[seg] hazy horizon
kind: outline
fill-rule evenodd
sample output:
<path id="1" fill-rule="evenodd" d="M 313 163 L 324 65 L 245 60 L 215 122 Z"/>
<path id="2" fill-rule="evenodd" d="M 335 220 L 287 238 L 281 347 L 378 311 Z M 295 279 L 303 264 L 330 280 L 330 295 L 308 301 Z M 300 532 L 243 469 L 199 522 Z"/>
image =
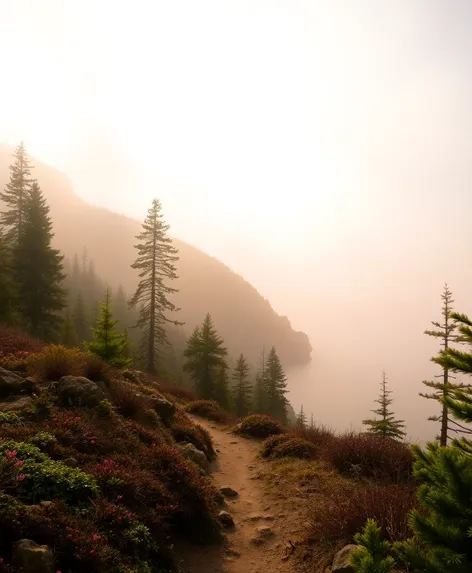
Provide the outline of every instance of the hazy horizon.
<path id="1" fill-rule="evenodd" d="M 422 381 L 437 372 L 430 360 L 439 344 L 422 333 L 440 316 L 442 284 L 449 282 L 459 311 L 472 313 L 469 214 L 471 206 L 472 100 L 472 5 L 466 0 L 435 0 L 370 2 L 366 0 L 284 1 L 273 0 L 137 2 L 50 0 L 0 0 L 0 42 L 6 87 L 0 96 L 0 141 L 14 146 L 22 139 L 31 155 L 69 175 L 76 193 L 88 201 L 142 220 L 153 196 L 160 198 L 173 235 L 215 256 L 254 285 L 295 328 L 309 334 L 314 350 L 311 366 L 290 374 L 291 396 L 296 410 L 301 404 L 321 422 L 345 429 L 367 417 L 377 396 L 382 368 L 387 371 L 398 416 L 406 419 L 411 437 L 433 437 L 436 427 L 425 418 L 437 411 L 435 405 L 418 397 Z"/>

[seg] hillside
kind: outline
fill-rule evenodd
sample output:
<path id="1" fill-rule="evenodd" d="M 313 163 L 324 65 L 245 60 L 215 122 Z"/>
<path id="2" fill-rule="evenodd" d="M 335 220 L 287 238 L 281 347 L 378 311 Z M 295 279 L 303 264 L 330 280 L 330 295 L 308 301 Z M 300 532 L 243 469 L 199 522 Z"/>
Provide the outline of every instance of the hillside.
<path id="1" fill-rule="evenodd" d="M 178 267 L 179 280 L 178 284 L 179 292 L 174 301 L 182 309 L 178 318 L 186 323 L 185 330 L 189 333 L 210 312 L 231 353 L 242 352 L 253 361 L 258 359 L 262 346 L 275 345 L 285 366 L 305 364 L 310 360 L 311 347 L 307 335 L 293 330 L 287 317 L 277 315 L 268 302 L 255 288 L 221 262 L 187 243 L 174 239 L 180 255 Z M 33 160 L 34 168 L 33 172 L 50 204 L 54 224 L 56 245 L 67 257 L 82 253 L 85 249 L 93 259 L 101 276 L 113 285 L 121 284 L 129 292 L 135 287 L 136 275 L 130 266 L 134 258 L 134 238 L 140 230 L 141 222 L 99 207 L 91 206 L 75 194 L 68 178 L 52 168 Z M 0 189 L 8 179 L 8 168 L 11 158 L 12 148 L 0 145 Z"/>

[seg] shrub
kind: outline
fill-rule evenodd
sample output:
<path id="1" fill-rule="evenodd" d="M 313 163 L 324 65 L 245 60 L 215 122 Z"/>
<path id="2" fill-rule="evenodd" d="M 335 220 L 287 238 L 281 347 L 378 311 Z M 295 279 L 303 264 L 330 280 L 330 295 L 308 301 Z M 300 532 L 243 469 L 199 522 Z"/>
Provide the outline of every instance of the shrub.
<path id="1" fill-rule="evenodd" d="M 28 358 L 31 354 L 31 351 L 18 351 L 13 353 L 0 355 L 0 367 L 10 371 L 23 373 L 27 371 Z"/>
<path id="2" fill-rule="evenodd" d="M 85 356 L 80 350 L 59 345 L 52 345 L 46 347 L 38 354 L 31 355 L 28 361 L 28 373 L 42 380 L 51 381 L 56 381 L 64 376 L 71 375 L 81 375 Z"/>
<path id="3" fill-rule="evenodd" d="M 288 432 L 283 434 L 277 434 L 265 439 L 260 450 L 262 457 L 267 458 L 271 456 L 275 448 L 280 444 L 294 438 L 294 434 Z"/>
<path id="4" fill-rule="evenodd" d="M 220 407 L 217 402 L 210 400 L 196 400 L 198 401 L 191 402 L 185 405 L 185 411 L 219 423 L 228 424 L 234 422 L 234 418 L 227 412 Z"/>
<path id="5" fill-rule="evenodd" d="M 4 325 L 0 325 L 0 347 L 2 355 L 13 355 L 19 352 L 40 352 L 43 346 L 43 343 L 29 336 L 20 330 Z"/>
<path id="6" fill-rule="evenodd" d="M 195 397 L 193 393 L 189 390 L 175 386 L 161 385 L 160 388 L 160 392 L 167 397 L 171 396 L 181 403 L 186 404 L 191 402 L 195 402 Z"/>
<path id="7" fill-rule="evenodd" d="M 325 452 L 326 459 L 341 473 L 357 477 L 375 478 L 381 480 L 387 480 L 397 483 L 411 479 L 412 474 L 413 454 L 408 446 L 390 439 L 367 434 L 347 433 L 336 438 Z"/>
<path id="8" fill-rule="evenodd" d="M 103 382 L 108 386 L 113 377 L 114 371 L 111 366 L 101 359 L 91 354 L 86 354 L 84 357 L 83 370 L 82 372 L 83 376 L 92 381 L 97 382 Z"/>
<path id="9" fill-rule="evenodd" d="M 41 451 L 45 452 L 50 453 L 58 443 L 55 437 L 49 433 L 45 432 L 40 432 L 28 438 L 28 442 L 39 448 Z"/>
<path id="10" fill-rule="evenodd" d="M 204 452 L 208 460 L 214 459 L 215 452 L 210 434 L 202 427 L 196 424 L 194 424 L 181 412 L 177 411 L 171 426 L 171 433 L 175 440 L 179 442 L 187 442 L 191 443 L 200 450 Z"/>
<path id="11" fill-rule="evenodd" d="M 272 457 L 277 458 L 289 457 L 301 459 L 314 459 L 318 453 L 318 449 L 311 443 L 298 437 L 294 437 L 275 446 L 272 453 Z"/>
<path id="12" fill-rule="evenodd" d="M 22 421 L 20 417 L 15 413 L 11 412 L 4 412 L 0 411 L 0 424 L 21 425 Z"/>
<path id="13" fill-rule="evenodd" d="M 336 436 L 332 430 L 325 426 L 316 426 L 303 429 L 299 429 L 295 430 L 296 435 L 310 442 L 314 445 L 321 449 L 325 450 L 330 447 L 334 440 L 336 440 Z"/>
<path id="14" fill-rule="evenodd" d="M 124 417 L 129 418 L 135 418 L 140 414 L 144 413 L 150 406 L 149 402 L 146 397 L 137 393 L 135 388 L 129 383 L 116 380 L 113 380 L 110 385 L 109 390 L 111 401 L 116 408 L 117 412 Z"/>
<path id="15" fill-rule="evenodd" d="M 107 418 L 111 417 L 114 412 L 113 406 L 110 401 L 106 400 L 102 400 L 95 408 L 95 413 L 96 411 L 97 415 L 103 418 Z"/>
<path id="16" fill-rule="evenodd" d="M 262 438 L 266 438 L 270 436 L 283 433 L 286 431 L 279 422 L 267 415 L 254 414 L 244 418 L 238 428 L 238 432 L 250 437 Z"/>

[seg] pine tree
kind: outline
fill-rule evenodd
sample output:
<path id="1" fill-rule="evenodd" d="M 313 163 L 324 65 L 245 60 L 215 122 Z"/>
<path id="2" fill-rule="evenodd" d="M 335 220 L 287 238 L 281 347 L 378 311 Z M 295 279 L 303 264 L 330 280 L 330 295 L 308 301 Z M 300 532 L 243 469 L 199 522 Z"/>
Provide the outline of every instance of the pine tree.
<path id="1" fill-rule="evenodd" d="M 281 363 L 274 346 L 272 346 L 266 361 L 264 376 L 268 397 L 268 414 L 279 420 L 283 423 L 286 423 L 287 417 L 287 401 L 285 395 L 287 391 L 286 377 Z"/>
<path id="2" fill-rule="evenodd" d="M 301 405 L 300 411 L 296 419 L 296 428 L 299 429 L 305 429 L 307 425 L 306 416 L 303 409 L 303 405 Z"/>
<path id="3" fill-rule="evenodd" d="M 111 305 L 111 299 L 110 290 L 107 289 L 104 302 L 101 307 L 99 316 L 96 326 L 93 330 L 93 340 L 85 345 L 90 352 L 112 365 L 118 368 L 125 368 L 132 362 L 126 355 L 127 350 L 125 334 L 116 330 L 117 321 L 113 317 Z"/>
<path id="4" fill-rule="evenodd" d="M 233 397 L 234 409 L 236 416 L 242 418 L 248 415 L 251 405 L 251 400 L 252 388 L 249 379 L 249 366 L 246 359 L 243 354 L 240 354 L 232 374 L 233 384 L 232 391 Z"/>
<path id="5" fill-rule="evenodd" d="M 356 573 L 392 573 L 395 566 L 395 561 L 393 557 L 388 554 L 391 548 L 391 544 L 382 539 L 381 531 L 374 520 L 369 519 L 366 524 L 362 533 L 356 534 L 354 539 L 358 547 L 352 554 L 352 565 Z"/>
<path id="6" fill-rule="evenodd" d="M 66 313 L 63 322 L 62 329 L 61 342 L 64 346 L 71 347 L 75 347 L 79 345 L 79 340 L 74 326 L 74 322 L 71 317 L 69 313 Z"/>
<path id="7" fill-rule="evenodd" d="M 215 381 L 215 398 L 221 407 L 222 408 L 228 411 L 232 411 L 232 398 L 229 386 L 228 372 L 228 368 L 226 364 L 220 367 L 216 370 Z"/>
<path id="8" fill-rule="evenodd" d="M 90 328 L 88 322 L 84 304 L 82 295 L 79 293 L 76 299 L 72 314 L 72 319 L 74 326 L 74 328 L 80 342 L 84 341 L 89 340 L 90 336 Z"/>
<path id="9" fill-rule="evenodd" d="M 394 414 L 389 408 L 389 407 L 393 401 L 388 395 L 392 393 L 387 388 L 387 381 L 386 372 L 382 373 L 381 389 L 380 396 L 375 402 L 381 406 L 377 409 L 371 411 L 379 417 L 379 419 L 371 419 L 365 420 L 361 423 L 369 427 L 369 433 L 384 437 L 388 437 L 397 440 L 402 439 L 406 435 L 403 429 L 404 427 L 404 420 L 396 420 Z"/>
<path id="10" fill-rule="evenodd" d="M 224 346 L 224 341 L 218 334 L 212 321 L 210 314 L 208 312 L 201 327 L 195 329 L 187 341 L 187 345 L 184 351 L 185 362 L 183 366 L 184 371 L 189 373 L 195 384 L 196 393 L 199 398 L 208 399 L 214 399 L 216 395 L 216 373 L 227 366 L 226 362 L 227 350 Z"/>
<path id="11" fill-rule="evenodd" d="M 143 230 L 137 237 L 139 242 L 136 246 L 138 253 L 136 260 L 131 267 L 139 271 L 140 282 L 135 293 L 130 302 L 131 308 L 138 307 L 141 314 L 136 325 L 141 329 L 143 334 L 142 343 L 146 353 L 147 369 L 150 373 L 157 373 L 157 353 L 158 345 L 167 343 L 166 331 L 164 325 L 169 322 L 178 325 L 183 324 L 176 321 L 170 320 L 165 313 L 180 310 L 169 300 L 168 296 L 176 293 L 177 289 L 170 287 L 168 282 L 177 279 L 175 263 L 178 259 L 177 251 L 167 233 L 169 226 L 164 222 L 159 200 L 154 199 L 143 224 Z"/>
<path id="12" fill-rule="evenodd" d="M 260 362 L 260 366 L 256 375 L 254 388 L 253 391 L 253 395 L 252 412 L 255 413 L 263 414 L 267 413 L 269 399 L 267 389 L 265 374 L 266 359 L 265 356 L 265 349 L 263 348 Z"/>
<path id="13" fill-rule="evenodd" d="M 31 189 L 32 182 L 30 175 L 31 166 L 24 147 L 22 141 L 13 154 L 14 159 L 14 163 L 9 166 L 10 174 L 10 178 L 3 193 L 0 193 L 0 198 L 7 209 L 1 213 L 0 222 L 5 227 L 5 236 L 9 244 L 13 246 L 18 243 L 25 219 L 25 215 L 27 207 L 27 202 Z"/>
<path id="14" fill-rule="evenodd" d="M 0 231 L 0 323 L 10 324 L 14 322 L 13 309 L 14 300 L 13 291 L 13 286 L 11 278 L 11 256 L 5 240 Z"/>
<path id="15" fill-rule="evenodd" d="M 49 208 L 36 181 L 33 181 L 29 195 L 25 201 L 21 231 L 17 244 L 13 251 L 13 265 L 20 319 L 30 334 L 44 340 L 56 340 L 60 337 L 61 311 L 65 304 L 65 293 L 62 286 L 65 276 L 63 272 L 63 259 L 58 250 L 52 248 L 51 243 L 53 235 L 52 224 L 49 214 Z"/>
<path id="16" fill-rule="evenodd" d="M 439 438 L 440 444 L 443 446 L 447 445 L 449 426 L 453 425 L 452 431 L 459 431 L 454 421 L 449 419 L 448 410 L 446 403 L 443 398 L 447 397 L 449 391 L 462 385 L 450 383 L 451 376 L 448 367 L 443 366 L 443 372 L 436 378 L 442 378 L 442 382 L 428 381 L 422 381 L 429 388 L 433 388 L 435 392 L 427 393 L 420 393 L 420 396 L 438 401 L 441 403 L 442 412 L 440 416 L 433 416 L 428 419 L 441 422 L 441 430 Z M 455 322 L 451 319 L 452 305 L 454 302 L 451 292 L 446 283 L 442 296 L 443 304 L 442 311 L 443 323 L 433 322 L 432 323 L 436 330 L 426 330 L 424 334 L 441 339 L 441 346 L 446 352 L 451 344 L 460 341 L 460 337 L 455 333 L 457 326 Z"/>

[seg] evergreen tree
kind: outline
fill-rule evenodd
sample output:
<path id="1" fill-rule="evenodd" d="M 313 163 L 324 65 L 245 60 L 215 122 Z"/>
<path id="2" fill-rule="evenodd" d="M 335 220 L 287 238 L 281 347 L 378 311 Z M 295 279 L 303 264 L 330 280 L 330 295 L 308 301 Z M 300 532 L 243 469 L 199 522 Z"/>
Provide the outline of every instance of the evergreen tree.
<path id="1" fill-rule="evenodd" d="M 392 556 L 388 555 L 391 547 L 390 543 L 382 539 L 381 531 L 374 520 L 369 519 L 366 524 L 362 533 L 356 534 L 354 539 L 358 547 L 352 555 L 352 564 L 356 573 L 392 573 L 395 566 L 395 561 Z"/>
<path id="2" fill-rule="evenodd" d="M 157 351 L 158 345 L 167 343 L 165 324 L 169 322 L 176 324 L 183 324 L 176 321 L 170 320 L 165 313 L 180 310 L 169 300 L 168 296 L 174 294 L 178 290 L 169 286 L 168 282 L 177 279 L 175 263 L 178 259 L 177 251 L 167 233 L 169 226 L 164 222 L 159 200 L 154 199 L 143 224 L 143 230 L 137 237 L 139 242 L 136 246 L 138 256 L 132 267 L 139 271 L 140 282 L 135 293 L 130 302 L 131 308 L 139 307 L 140 315 L 136 325 L 142 330 L 143 337 L 142 343 L 146 353 L 147 369 L 150 373 L 157 373 Z"/>
<path id="3" fill-rule="evenodd" d="M 312 430 L 315 427 L 314 418 L 313 412 L 310 417 L 310 426 L 309 426 Z"/>
<path id="4" fill-rule="evenodd" d="M 62 286 L 65 276 L 63 272 L 63 259 L 58 250 L 52 248 L 51 243 L 53 235 L 52 224 L 49 214 L 49 208 L 36 181 L 34 181 L 24 204 L 21 232 L 16 246 L 13 251 L 13 260 L 14 274 L 18 300 L 19 314 L 23 324 L 32 335 L 45 340 L 57 340 L 60 336 L 60 325 L 61 321 L 60 312 L 64 306 L 65 293 Z"/>
<path id="5" fill-rule="evenodd" d="M 232 374 L 233 384 L 232 390 L 234 407 L 236 416 L 242 418 L 248 415 L 250 410 L 252 389 L 249 379 L 249 366 L 246 359 L 243 354 L 240 354 Z"/>
<path id="6" fill-rule="evenodd" d="M 199 398 L 208 399 L 214 399 L 216 396 L 216 373 L 227 367 L 226 360 L 227 350 L 224 346 L 224 341 L 218 334 L 212 321 L 210 314 L 208 312 L 201 327 L 195 329 L 189 338 L 184 353 L 185 362 L 183 366 L 184 371 L 188 372 L 194 381 L 196 393 Z"/>
<path id="7" fill-rule="evenodd" d="M 10 253 L 5 240 L 0 231 L 0 323 L 5 323 L 9 324 L 13 322 L 13 305 L 14 301 L 13 294 L 13 285 L 11 279 L 11 260 Z"/>
<path id="8" fill-rule="evenodd" d="M 227 373 L 228 368 L 226 364 L 220 367 L 216 370 L 215 381 L 215 398 L 221 407 L 222 408 L 228 411 L 232 411 L 232 398 L 229 386 L 228 371 Z"/>
<path id="9" fill-rule="evenodd" d="M 14 163 L 9 166 L 10 174 L 10 178 L 3 193 L 0 193 L 0 198 L 7 209 L 1 213 L 0 222 L 5 227 L 5 236 L 9 244 L 14 245 L 18 243 L 22 229 L 24 224 L 28 198 L 30 193 L 32 182 L 30 175 L 31 166 L 22 141 L 13 154 L 14 159 Z"/>
<path id="10" fill-rule="evenodd" d="M 287 416 L 287 401 L 285 396 L 286 392 L 286 377 L 281 362 L 273 345 L 268 355 L 265 368 L 264 376 L 268 397 L 268 414 L 286 424 Z"/>
<path id="11" fill-rule="evenodd" d="M 303 405 L 301 405 L 300 411 L 296 419 L 296 424 L 295 424 L 297 429 L 305 429 L 307 425 L 306 416 L 303 409 Z"/>
<path id="12" fill-rule="evenodd" d="M 79 340 L 74 326 L 74 322 L 71 317 L 69 313 L 66 313 L 63 322 L 62 329 L 61 342 L 64 346 L 71 347 L 75 347 L 79 345 Z"/>
<path id="13" fill-rule="evenodd" d="M 379 419 L 371 419 L 365 420 L 361 423 L 369 427 L 369 433 L 398 440 L 404 438 L 405 434 L 404 429 L 404 420 L 396 420 L 394 414 L 389 408 L 393 400 L 388 395 L 392 393 L 387 388 L 387 379 L 386 374 L 384 371 L 382 374 L 381 388 L 380 397 L 374 402 L 378 403 L 380 407 L 372 412 L 379 416 Z"/>
<path id="14" fill-rule="evenodd" d="M 451 383 L 450 379 L 454 377 L 450 375 L 448 366 L 443 366 L 443 372 L 436 378 L 442 378 L 442 382 L 430 381 L 422 381 L 426 386 L 435 390 L 430 393 L 420 393 L 420 396 L 438 401 L 441 403 L 442 412 L 440 416 L 433 416 L 428 419 L 441 422 L 441 430 L 439 438 L 440 444 L 443 446 L 447 445 L 449 425 L 453 425 L 452 431 L 457 431 L 457 427 L 454 421 L 449 419 L 447 403 L 442 399 L 447 397 L 449 391 L 454 388 L 460 387 L 461 385 Z M 443 301 L 442 311 L 443 323 L 433 322 L 432 323 L 436 330 L 426 330 L 425 334 L 440 339 L 442 349 L 447 351 L 451 343 L 457 342 L 461 339 L 455 332 L 457 327 L 456 323 L 452 320 L 451 316 L 453 300 L 451 292 L 446 283 L 443 293 L 441 297 Z"/>
<path id="15" fill-rule="evenodd" d="M 266 359 L 265 358 L 265 349 L 263 348 L 261 356 L 260 366 L 256 376 L 253 394 L 252 412 L 255 413 L 263 414 L 267 413 L 269 399 L 267 389 L 265 374 Z"/>
<path id="16" fill-rule="evenodd" d="M 72 314 L 72 319 L 74 326 L 74 328 L 80 342 L 87 341 L 90 337 L 90 328 L 88 322 L 84 304 L 82 295 L 79 293 L 76 299 Z"/>
<path id="17" fill-rule="evenodd" d="M 95 355 L 104 360 L 113 366 L 120 368 L 128 367 L 131 361 L 127 356 L 126 338 L 124 333 L 117 332 L 116 327 L 118 321 L 113 318 L 111 304 L 111 297 L 109 289 L 107 289 L 104 303 L 102 304 L 96 326 L 93 330 L 93 341 L 86 343 L 86 348 Z"/>

